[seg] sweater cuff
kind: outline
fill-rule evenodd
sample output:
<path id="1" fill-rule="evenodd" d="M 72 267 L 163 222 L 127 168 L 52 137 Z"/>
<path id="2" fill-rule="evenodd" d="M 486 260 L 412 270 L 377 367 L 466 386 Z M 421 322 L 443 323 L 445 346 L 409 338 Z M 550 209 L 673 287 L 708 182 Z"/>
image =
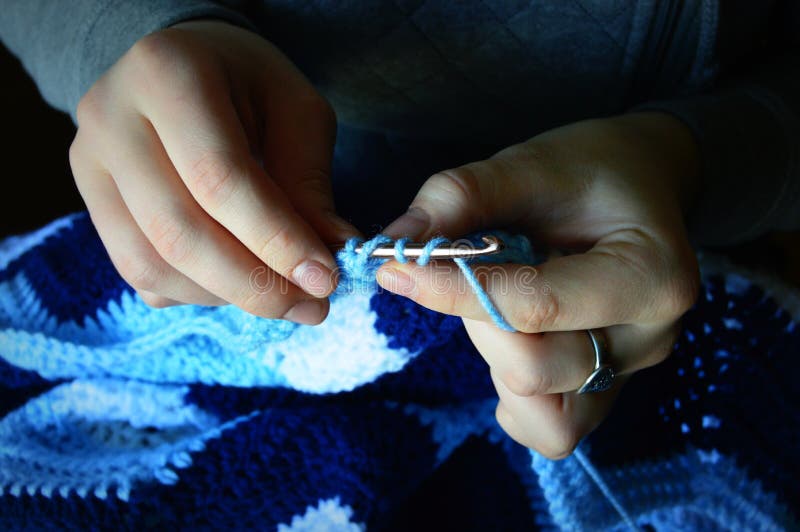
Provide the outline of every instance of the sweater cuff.
<path id="1" fill-rule="evenodd" d="M 254 31 L 253 25 L 241 14 L 206 0 L 136 0 L 126 1 L 106 2 L 97 12 L 93 20 L 89 23 L 80 48 L 79 73 L 73 78 L 75 82 L 68 94 L 68 108 L 73 120 L 77 123 L 75 114 L 78 101 L 102 74 L 107 70 L 139 39 L 148 34 L 186 20 L 202 18 L 223 20 Z"/>
<path id="2" fill-rule="evenodd" d="M 772 229 L 790 229 L 798 223 L 797 204 L 800 198 L 798 143 L 800 136 L 800 116 L 777 94 L 760 86 L 738 85 L 721 91 L 679 100 L 649 102 L 636 107 L 631 111 L 658 111 L 668 113 L 685 123 L 692 132 L 699 146 L 701 159 L 701 181 L 695 202 L 688 215 L 687 223 L 691 239 L 698 245 L 723 246 L 752 239 Z"/>

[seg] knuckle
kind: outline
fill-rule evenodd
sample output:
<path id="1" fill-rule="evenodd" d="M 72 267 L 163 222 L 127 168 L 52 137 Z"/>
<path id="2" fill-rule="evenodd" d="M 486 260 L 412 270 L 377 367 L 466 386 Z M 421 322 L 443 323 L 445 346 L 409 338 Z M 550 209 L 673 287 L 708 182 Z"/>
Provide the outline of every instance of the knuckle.
<path id="1" fill-rule="evenodd" d="M 679 322 L 675 322 L 671 331 L 667 333 L 656 341 L 653 346 L 646 354 L 643 358 L 640 364 L 635 364 L 632 369 L 636 371 L 659 364 L 665 361 L 672 353 L 680 330 L 680 326 Z"/>
<path id="2" fill-rule="evenodd" d="M 500 151 L 495 157 L 506 160 L 513 164 L 515 168 L 522 168 L 531 167 L 539 170 L 553 165 L 553 161 L 558 160 L 558 146 L 552 142 L 544 140 L 540 137 L 507 147 Z"/>
<path id="3" fill-rule="evenodd" d="M 195 89 L 206 73 L 202 65 L 210 67 L 214 62 L 198 53 L 195 47 L 189 45 L 181 32 L 173 29 L 166 29 L 144 36 L 135 43 L 125 55 L 123 64 L 129 85 L 145 92 L 153 91 L 162 94 L 165 88 L 178 94 L 190 89 Z"/>
<path id="4" fill-rule="evenodd" d="M 620 254 L 617 257 L 623 267 L 632 272 L 638 283 L 653 293 L 651 311 L 654 316 L 672 319 L 683 314 L 694 304 L 699 293 L 700 283 L 699 269 L 696 256 L 688 244 L 675 236 L 661 231 L 650 232 L 639 229 L 630 231 L 629 239 L 637 244 L 630 255 Z"/>
<path id="5" fill-rule="evenodd" d="M 507 430 L 507 428 L 510 424 L 511 420 L 511 415 L 509 411 L 503 406 L 502 402 L 498 401 L 495 411 L 495 418 L 498 424 L 505 430 Z"/>
<path id="6" fill-rule="evenodd" d="M 473 170 L 466 165 L 458 168 L 446 170 L 435 174 L 428 179 L 424 188 L 428 196 L 438 201 L 446 202 L 461 210 L 466 210 L 480 194 L 480 186 L 478 177 Z"/>
<path id="7" fill-rule="evenodd" d="M 155 215 L 149 222 L 147 232 L 153 245 L 161 257 L 170 264 L 177 265 L 185 263 L 190 255 L 194 245 L 193 231 L 190 224 L 179 216 L 169 213 Z"/>
<path id="8" fill-rule="evenodd" d="M 94 161 L 93 157 L 97 157 L 97 147 L 92 145 L 91 141 L 86 138 L 85 130 L 81 128 L 77 130 L 68 150 L 68 161 L 74 176 L 77 180 L 83 177 L 83 171 L 91 166 L 90 161 Z"/>
<path id="9" fill-rule="evenodd" d="M 146 292 L 138 291 L 139 296 L 145 304 L 152 308 L 159 309 L 168 307 L 173 305 L 172 301 L 164 297 L 157 294 L 148 293 Z"/>
<path id="10" fill-rule="evenodd" d="M 318 117 L 328 123 L 335 123 L 337 119 L 334 108 L 327 99 L 318 92 L 312 88 L 302 93 L 298 97 L 301 107 L 314 116 Z"/>
<path id="11" fill-rule="evenodd" d="M 132 287 L 138 291 L 156 292 L 160 285 L 164 276 L 162 270 L 155 261 L 142 256 L 138 254 L 127 254 L 116 258 L 117 268 L 122 278 Z"/>
<path id="12" fill-rule="evenodd" d="M 71 169 L 72 167 L 73 174 L 77 173 L 76 169 L 79 168 L 80 161 L 83 157 L 81 149 L 81 143 L 76 135 L 75 139 L 71 142 L 68 152 L 68 158 Z"/>
<path id="13" fill-rule="evenodd" d="M 512 319 L 520 331 L 528 333 L 533 333 L 551 329 L 555 326 L 560 314 L 560 309 L 558 300 L 553 291 L 545 291 L 543 290 L 535 297 L 527 299 L 527 303 L 518 308 L 517 312 L 512 311 Z"/>
<path id="14" fill-rule="evenodd" d="M 157 31 L 144 36 L 135 43 L 128 52 L 128 56 L 132 59 L 134 63 L 146 70 L 157 69 L 169 62 L 172 55 L 175 43 L 171 32 L 165 31 Z"/>
<path id="15" fill-rule="evenodd" d="M 695 276 L 691 274 L 687 274 L 684 270 L 678 270 L 675 274 L 671 275 L 668 279 L 664 290 L 666 306 L 672 316 L 678 316 L 683 314 L 693 306 L 698 296 L 700 286 L 699 279 Z"/>
<path id="16" fill-rule="evenodd" d="M 495 410 L 495 419 L 502 430 L 512 439 L 521 445 L 530 448 L 534 448 L 535 443 L 525 436 L 525 434 L 518 430 L 512 413 L 503 405 L 502 401 L 499 401 Z"/>
<path id="17" fill-rule="evenodd" d="M 647 358 L 645 362 L 650 367 L 657 365 L 665 361 L 669 357 L 672 352 L 672 344 L 664 345 L 654 349 L 652 353 Z"/>
<path id="18" fill-rule="evenodd" d="M 285 222 L 274 226 L 270 234 L 266 236 L 258 250 L 257 256 L 269 264 L 275 264 L 275 257 L 285 255 L 287 250 L 292 249 L 293 245 L 296 241 L 293 235 L 291 223 Z"/>
<path id="19" fill-rule="evenodd" d="M 284 316 L 290 309 L 294 303 L 283 297 L 269 296 L 263 293 L 253 290 L 238 298 L 236 305 L 243 310 L 251 314 L 270 319 L 278 319 Z"/>
<path id="20" fill-rule="evenodd" d="M 99 82 L 98 82 L 84 94 L 79 101 L 76 108 L 76 119 L 80 128 L 90 128 L 100 127 L 103 123 L 105 119 L 105 109 L 103 103 L 104 98 L 101 95 L 102 90 Z"/>
<path id="21" fill-rule="evenodd" d="M 548 393 L 553 389 L 554 383 L 552 376 L 543 368 L 533 367 L 535 364 L 531 367 L 515 368 L 504 373 L 501 378 L 504 384 L 509 391 L 515 395 L 525 397 Z"/>
<path id="22" fill-rule="evenodd" d="M 332 125 L 336 123 L 336 113 L 329 101 L 312 86 L 306 83 L 299 84 L 301 85 L 292 84 L 291 104 L 295 112 L 305 117 L 312 117 L 321 123 L 327 125 Z"/>
<path id="23" fill-rule="evenodd" d="M 318 200 L 330 197 L 332 194 L 329 171 L 319 168 L 311 168 L 299 174 L 295 181 L 295 185 L 303 190 L 304 194 Z"/>
<path id="24" fill-rule="evenodd" d="M 233 196 L 237 187 L 237 181 L 236 176 L 241 173 L 232 159 L 215 153 L 208 152 L 201 156 L 193 164 L 187 179 L 187 183 L 201 205 L 210 209 L 220 208 Z"/>
<path id="25" fill-rule="evenodd" d="M 663 266 L 660 275 L 656 275 L 652 285 L 656 296 L 652 299 L 658 306 L 652 310 L 655 317 L 666 319 L 673 319 L 685 313 L 694 304 L 699 292 L 699 280 L 695 279 L 693 275 L 687 273 L 685 269 L 675 267 Z"/>
<path id="26" fill-rule="evenodd" d="M 544 456 L 552 460 L 560 460 L 566 458 L 572 454 L 580 441 L 580 433 L 572 424 L 561 423 L 552 429 L 547 442 L 536 449 Z"/>

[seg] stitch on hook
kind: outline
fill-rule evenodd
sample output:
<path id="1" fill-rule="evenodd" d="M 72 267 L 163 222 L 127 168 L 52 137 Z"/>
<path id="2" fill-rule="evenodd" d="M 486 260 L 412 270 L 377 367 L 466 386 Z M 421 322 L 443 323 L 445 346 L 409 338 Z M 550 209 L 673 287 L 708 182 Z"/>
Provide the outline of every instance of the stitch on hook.
<path id="1" fill-rule="evenodd" d="M 394 245 L 394 258 L 400 263 L 406 263 L 407 259 L 405 256 L 405 248 L 406 244 L 409 240 L 409 237 L 404 237 L 397 240 Z"/>
<path id="2" fill-rule="evenodd" d="M 374 258 L 395 258 L 400 262 L 404 262 L 401 258 L 416 258 L 418 263 L 422 259 L 425 263 L 432 258 L 437 259 L 472 258 L 495 254 L 504 250 L 506 245 L 497 235 L 485 235 L 480 238 L 484 247 L 477 247 L 471 243 L 467 246 L 461 245 L 450 245 L 450 240 L 444 237 L 436 237 L 424 244 L 416 243 L 410 243 L 408 238 L 401 238 L 394 242 L 384 235 L 378 235 L 369 241 L 357 244 L 354 250 L 361 255 L 365 253 Z"/>
<path id="3" fill-rule="evenodd" d="M 467 258 L 478 258 L 501 251 L 505 246 L 501 239 L 493 235 L 488 235 L 481 238 L 486 247 L 482 248 L 470 248 L 444 247 L 451 242 L 445 237 L 436 237 L 423 244 L 409 244 L 409 239 L 405 237 L 395 241 L 384 235 L 378 235 L 368 241 L 364 242 L 353 239 L 348 240 L 345 247 L 346 251 L 357 255 L 359 264 L 366 265 L 368 260 L 373 259 L 379 260 L 393 258 L 404 265 L 411 257 L 421 266 L 427 265 L 432 258 L 443 259 L 452 259 L 458 266 L 481 304 L 495 323 L 501 330 L 516 331 L 503 317 L 477 279 L 474 273 L 467 263 Z"/>

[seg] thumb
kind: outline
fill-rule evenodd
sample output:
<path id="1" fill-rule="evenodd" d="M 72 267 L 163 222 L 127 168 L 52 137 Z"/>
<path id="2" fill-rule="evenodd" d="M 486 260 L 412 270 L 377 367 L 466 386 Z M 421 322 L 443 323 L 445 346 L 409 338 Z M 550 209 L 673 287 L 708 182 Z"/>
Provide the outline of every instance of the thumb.
<path id="1" fill-rule="evenodd" d="M 532 180 L 520 178 L 512 163 L 496 157 L 487 160 L 473 163 L 435 174 L 425 182 L 406 212 L 388 226 L 383 232 L 392 238 L 407 237 L 419 240 L 424 240 L 440 235 L 455 238 L 476 230 L 493 226 L 505 226 L 510 225 L 530 214 L 532 202 Z"/>

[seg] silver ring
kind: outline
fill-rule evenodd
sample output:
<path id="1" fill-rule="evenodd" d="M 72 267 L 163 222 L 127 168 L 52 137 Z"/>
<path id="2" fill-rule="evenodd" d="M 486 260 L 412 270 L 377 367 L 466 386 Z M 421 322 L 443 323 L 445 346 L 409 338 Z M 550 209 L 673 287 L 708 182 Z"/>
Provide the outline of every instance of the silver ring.
<path id="1" fill-rule="evenodd" d="M 595 366 L 592 372 L 581 387 L 576 391 L 580 394 L 605 391 L 611 387 L 614 380 L 615 374 L 612 368 L 604 362 L 609 358 L 608 343 L 605 335 L 600 329 L 588 329 L 587 332 L 591 341 L 594 350 L 595 358 Z"/>

